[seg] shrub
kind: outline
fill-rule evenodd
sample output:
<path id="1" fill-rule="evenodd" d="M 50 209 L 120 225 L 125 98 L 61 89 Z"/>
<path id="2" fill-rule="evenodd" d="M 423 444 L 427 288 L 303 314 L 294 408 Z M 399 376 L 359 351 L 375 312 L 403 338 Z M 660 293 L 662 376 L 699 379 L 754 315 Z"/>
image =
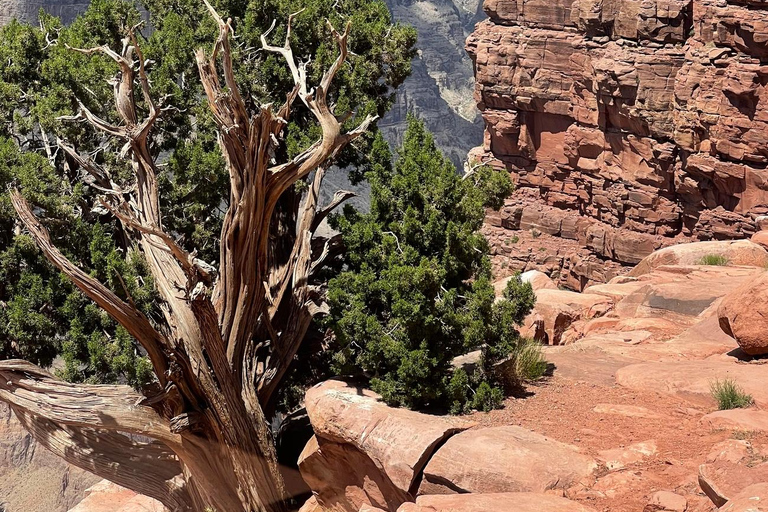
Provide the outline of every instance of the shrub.
<path id="1" fill-rule="evenodd" d="M 521 341 L 514 350 L 513 355 L 515 362 L 515 373 L 521 381 L 535 381 L 540 379 L 545 373 L 547 369 L 547 362 L 543 353 L 541 344 L 534 340 L 527 338 Z"/>
<path id="2" fill-rule="evenodd" d="M 513 244 L 517 244 L 519 241 L 519 236 L 515 235 L 511 238 L 511 243 Z"/>
<path id="3" fill-rule="evenodd" d="M 700 265 L 705 265 L 724 266 L 728 265 L 729 261 L 727 257 L 721 255 L 715 254 L 707 254 L 700 259 L 699 262 Z"/>
<path id="4" fill-rule="evenodd" d="M 753 397 L 747 393 L 731 379 L 726 379 L 722 381 L 718 380 L 711 383 L 710 387 L 712 396 L 717 401 L 719 410 L 726 410 L 738 408 L 746 408 L 753 404 Z"/>
<path id="5" fill-rule="evenodd" d="M 486 207 L 499 208 L 512 189 L 508 174 L 481 167 L 462 179 L 450 161 L 441 154 L 423 124 L 412 117 L 393 165 L 385 142 L 377 146 L 381 156 L 365 174 L 371 184 L 371 209 L 367 215 L 346 208 L 344 216 L 334 218 L 332 224 L 341 232 L 346 250 L 343 273 L 329 282 L 330 316 L 326 319 L 335 336 L 340 349 L 334 354 L 333 368 L 337 373 L 366 379 L 388 404 L 414 408 L 448 408 L 457 413 L 475 409 L 485 410 L 501 405 L 502 391 L 493 371 L 494 365 L 510 356 L 521 342 L 517 329 L 536 301 L 531 286 L 517 278 L 511 279 L 504 293 L 505 300 L 497 301 L 492 286 L 488 242 L 480 232 Z M 482 349 L 482 361 L 476 372 L 453 371 L 452 361 L 456 356 Z"/>

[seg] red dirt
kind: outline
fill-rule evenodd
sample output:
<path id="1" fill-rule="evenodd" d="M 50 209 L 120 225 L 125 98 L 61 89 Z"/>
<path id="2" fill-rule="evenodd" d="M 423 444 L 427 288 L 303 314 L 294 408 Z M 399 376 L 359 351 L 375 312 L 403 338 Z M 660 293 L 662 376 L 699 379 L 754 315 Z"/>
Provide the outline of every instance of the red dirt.
<path id="1" fill-rule="evenodd" d="M 654 492 L 662 490 L 671 491 L 686 497 L 688 501 L 688 512 L 706 512 L 717 510 L 699 487 L 697 481 L 698 466 L 703 463 L 714 445 L 730 438 L 748 439 L 756 446 L 768 446 L 768 436 L 764 433 L 740 433 L 702 428 L 698 420 L 704 415 L 715 410 L 714 400 L 709 410 L 674 396 L 632 390 L 599 382 L 592 383 L 556 375 L 528 388 L 533 394 L 525 398 L 509 398 L 502 410 L 473 414 L 472 419 L 484 426 L 519 425 L 560 441 L 572 444 L 599 460 L 598 451 L 629 446 L 634 443 L 655 440 L 659 452 L 641 461 L 611 472 L 601 465 L 596 483 L 589 482 L 585 489 L 570 489 L 567 496 L 599 511 L 622 512 L 641 512 Z M 593 412 L 596 404 L 618 404 L 645 407 L 662 418 L 641 418 Z"/>

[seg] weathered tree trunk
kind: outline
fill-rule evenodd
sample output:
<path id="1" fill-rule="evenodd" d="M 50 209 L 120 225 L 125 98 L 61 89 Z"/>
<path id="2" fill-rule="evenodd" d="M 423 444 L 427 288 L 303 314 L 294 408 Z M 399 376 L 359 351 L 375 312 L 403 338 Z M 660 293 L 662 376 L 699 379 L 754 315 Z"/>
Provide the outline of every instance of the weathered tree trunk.
<path id="1" fill-rule="evenodd" d="M 47 231 L 18 192 L 12 191 L 12 202 L 25 226 L 49 260 L 135 337 L 146 351 L 158 379 L 142 396 L 126 386 L 78 385 L 63 383 L 32 364 L 21 361 L 0 361 L 0 400 L 7 401 L 33 435 L 44 445 L 73 464 L 163 502 L 173 511 L 284 511 L 286 499 L 263 406 L 271 401 L 314 316 L 325 311 L 322 290 L 310 279 L 332 251 L 337 240 L 321 240 L 313 235 L 321 220 L 350 194 L 340 192 L 325 209 L 316 204 L 325 168 L 345 145 L 363 133 L 375 118 L 366 118 L 356 130 L 344 134 L 325 97 L 332 81 L 346 59 L 349 24 L 341 34 L 328 25 L 339 46 L 339 56 L 315 89 L 308 91 L 305 68 L 296 64 L 289 44 L 291 17 L 284 47 L 267 45 L 268 32 L 261 38 L 265 50 L 283 54 L 297 84 L 284 105 L 275 113 L 268 105 L 250 114 L 235 82 L 230 47 L 230 26 L 205 2 L 221 30 L 211 56 L 199 49 L 196 59 L 202 83 L 219 131 L 219 141 L 231 178 L 231 196 L 221 235 L 219 272 L 179 246 L 162 227 L 155 163 L 149 149 L 149 133 L 160 112 L 152 99 L 140 47 L 131 30 L 119 54 L 107 47 L 74 50 L 90 54 L 103 53 L 119 63 L 121 74 L 114 93 L 121 124 L 113 125 L 80 106 L 80 115 L 99 130 L 125 141 L 137 184 L 131 191 L 118 189 L 107 172 L 63 142 L 59 146 L 90 175 L 106 193 L 103 203 L 135 238 L 144 254 L 161 298 L 162 322 L 154 322 L 69 261 L 52 243 Z M 322 138 L 296 157 L 281 163 L 273 162 L 295 98 L 300 98 L 322 127 Z M 275 210 L 282 195 L 297 181 L 305 178 L 314 170 L 315 176 L 298 212 L 288 254 L 275 229 Z M 141 121 L 133 88 L 138 82 L 148 116 Z"/>

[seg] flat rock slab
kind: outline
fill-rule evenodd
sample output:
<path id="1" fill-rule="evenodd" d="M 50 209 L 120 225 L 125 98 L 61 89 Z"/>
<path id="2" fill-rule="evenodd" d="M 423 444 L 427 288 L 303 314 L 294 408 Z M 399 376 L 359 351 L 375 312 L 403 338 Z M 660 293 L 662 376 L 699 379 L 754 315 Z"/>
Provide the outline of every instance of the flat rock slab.
<path id="1" fill-rule="evenodd" d="M 675 245 L 654 252 L 641 261 L 628 275 L 637 277 L 648 273 L 657 267 L 669 265 L 698 265 L 704 257 L 712 255 L 722 256 L 727 259 L 729 265 L 736 265 L 761 267 L 768 263 L 768 253 L 763 247 L 748 240 L 740 240 L 736 241 L 707 241 Z"/>
<path id="2" fill-rule="evenodd" d="M 104 479 L 87 490 L 85 498 L 68 512 L 167 512 L 166 508 L 158 501 L 117 485 Z"/>
<path id="3" fill-rule="evenodd" d="M 656 419 L 663 419 L 665 416 L 654 412 L 646 408 L 638 406 L 619 404 L 598 404 L 593 409 L 594 413 L 629 417 L 633 418 Z"/>
<path id="4" fill-rule="evenodd" d="M 748 487 L 742 490 L 720 509 L 719 512 L 768 512 L 768 483 L 760 483 Z"/>
<path id="5" fill-rule="evenodd" d="M 730 500 L 738 496 L 741 491 L 750 485 L 768 482 L 768 463 L 760 464 L 753 466 L 725 461 L 719 461 L 714 463 L 702 464 L 699 468 L 698 480 L 701 488 L 704 492 L 717 507 L 722 507 Z"/>
<path id="6" fill-rule="evenodd" d="M 597 463 L 590 457 L 578 452 L 576 447 L 559 442 L 517 426 L 502 426 L 466 431 L 451 437 L 435 454 L 425 468 L 419 495 L 458 493 L 539 492 L 555 489 L 566 489 L 589 478 L 597 467 Z"/>
<path id="7" fill-rule="evenodd" d="M 631 389 L 646 390 L 678 395 L 701 403 L 714 404 L 710 389 L 711 383 L 716 380 L 731 379 L 753 397 L 757 405 L 764 407 L 768 405 L 768 365 L 756 363 L 743 363 L 725 358 L 699 361 L 685 361 L 646 363 L 627 366 L 616 371 L 616 383 Z"/>
<path id="8" fill-rule="evenodd" d="M 331 380 L 317 385 L 307 391 L 305 401 L 307 412 L 317 437 L 338 443 L 351 445 L 369 457 L 378 468 L 403 492 L 408 492 L 419 474 L 436 447 L 448 437 L 473 426 L 473 423 L 454 417 L 433 416 L 403 409 L 392 408 L 381 402 L 379 396 L 371 391 L 339 381 Z"/>
<path id="9" fill-rule="evenodd" d="M 643 512 L 685 512 L 688 506 L 686 498 L 677 494 L 667 491 L 658 491 L 652 495 Z"/>
<path id="10" fill-rule="evenodd" d="M 614 470 L 621 469 L 629 465 L 634 464 L 654 455 L 658 452 L 655 440 L 650 440 L 630 445 L 623 448 L 618 448 L 600 451 L 598 455 L 600 460 L 604 461 L 608 470 Z"/>
<path id="11" fill-rule="evenodd" d="M 723 429 L 768 432 L 768 411 L 753 409 L 731 409 L 733 410 L 718 411 L 706 415 L 701 419 L 702 425 L 714 429 Z"/>
<path id="12" fill-rule="evenodd" d="M 495 493 L 487 494 L 426 495 L 418 497 L 415 503 L 404 503 L 397 512 L 594 512 L 594 510 L 568 499 L 548 494 L 528 493 Z"/>

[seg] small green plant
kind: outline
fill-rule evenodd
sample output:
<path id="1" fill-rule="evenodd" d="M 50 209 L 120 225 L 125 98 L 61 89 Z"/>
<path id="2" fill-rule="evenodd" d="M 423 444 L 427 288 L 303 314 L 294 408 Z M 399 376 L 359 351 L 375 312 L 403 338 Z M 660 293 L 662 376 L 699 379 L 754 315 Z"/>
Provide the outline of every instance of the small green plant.
<path id="1" fill-rule="evenodd" d="M 542 233 L 540 231 L 535 228 L 531 228 L 530 233 L 533 238 L 536 239 L 540 237 Z"/>
<path id="2" fill-rule="evenodd" d="M 514 351 L 515 363 L 515 373 L 521 381 L 535 381 L 540 379 L 545 373 L 547 369 L 547 361 L 545 360 L 541 344 L 533 339 L 525 338 L 519 344 Z"/>
<path id="3" fill-rule="evenodd" d="M 519 236 L 515 235 L 510 239 L 510 240 L 512 244 L 517 244 L 519 241 Z"/>
<path id="4" fill-rule="evenodd" d="M 747 393 L 731 379 L 725 379 L 721 381 L 718 379 L 711 383 L 710 388 L 713 398 L 717 401 L 719 410 L 725 410 L 749 407 L 753 402 L 752 396 Z"/>
<path id="5" fill-rule="evenodd" d="M 538 248 L 540 249 L 537 249 L 541 252 L 542 252 L 546 251 L 546 247 L 542 247 L 544 246 Z"/>
<path id="6" fill-rule="evenodd" d="M 707 254 L 700 259 L 699 262 L 700 265 L 704 265 L 725 266 L 729 264 L 729 259 L 723 255 L 713 254 Z"/>

